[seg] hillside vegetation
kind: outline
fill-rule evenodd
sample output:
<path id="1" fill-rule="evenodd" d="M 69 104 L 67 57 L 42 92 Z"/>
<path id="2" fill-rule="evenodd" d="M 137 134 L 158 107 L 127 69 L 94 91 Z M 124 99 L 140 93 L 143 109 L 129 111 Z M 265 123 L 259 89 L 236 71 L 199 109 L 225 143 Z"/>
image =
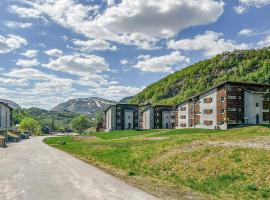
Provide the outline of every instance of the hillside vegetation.
<path id="1" fill-rule="evenodd" d="M 46 126 L 51 127 L 53 126 L 55 130 L 52 131 L 57 131 L 64 130 L 69 128 L 70 129 L 72 125 L 72 120 L 77 117 L 79 116 L 79 114 L 67 111 L 48 111 L 43 109 L 35 108 L 30 108 L 28 109 L 17 109 L 13 111 L 13 115 L 15 124 L 19 124 L 23 119 L 31 117 L 32 118 L 39 122 L 42 127 Z"/>
<path id="2" fill-rule="evenodd" d="M 54 138 L 48 138 L 44 141 L 50 145 L 65 151 L 85 161 L 95 165 L 113 174 L 138 187 L 163 199 L 226 199 L 230 200 L 235 199 L 270 199 L 270 128 L 266 127 L 255 126 L 236 129 L 226 130 L 204 130 L 200 129 L 166 130 L 128 131 L 115 131 L 110 134 L 106 133 L 99 133 L 81 136 L 69 136 Z"/>
<path id="3" fill-rule="evenodd" d="M 147 87 L 141 92 L 135 96 L 130 101 L 130 103 L 141 103 L 164 104 L 175 104 L 180 102 L 207 89 L 224 81 L 230 80 L 231 81 L 242 81 L 262 83 L 267 83 L 270 78 L 270 48 L 262 48 L 264 49 L 252 50 L 238 50 L 230 53 L 228 52 L 218 55 L 210 59 L 199 62 L 174 73 Z"/>

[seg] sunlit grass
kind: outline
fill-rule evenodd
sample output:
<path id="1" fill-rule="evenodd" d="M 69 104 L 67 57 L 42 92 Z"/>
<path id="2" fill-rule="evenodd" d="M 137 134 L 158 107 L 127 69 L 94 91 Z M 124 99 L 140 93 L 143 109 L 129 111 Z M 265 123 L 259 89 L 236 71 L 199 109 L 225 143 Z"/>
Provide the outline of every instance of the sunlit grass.
<path id="1" fill-rule="evenodd" d="M 124 171 L 126 176 L 139 177 L 149 177 L 170 183 L 178 187 L 186 187 L 212 198 L 219 199 L 266 199 L 270 198 L 270 150 L 262 149 L 228 146 L 218 146 L 208 145 L 208 141 L 240 141 L 244 139 L 255 138 L 265 136 L 270 136 L 270 129 L 267 127 L 258 127 L 254 126 L 224 131 L 205 130 L 197 129 L 175 130 L 122 131 L 110 133 L 97 133 L 93 135 L 98 138 L 93 140 L 76 140 L 71 136 L 51 138 L 46 139 L 46 143 L 89 161 L 98 161 L 100 167 L 109 166 L 111 169 Z M 57 143 L 60 141 L 65 141 L 67 145 L 61 145 Z M 148 191 L 146 184 L 144 189 Z"/>

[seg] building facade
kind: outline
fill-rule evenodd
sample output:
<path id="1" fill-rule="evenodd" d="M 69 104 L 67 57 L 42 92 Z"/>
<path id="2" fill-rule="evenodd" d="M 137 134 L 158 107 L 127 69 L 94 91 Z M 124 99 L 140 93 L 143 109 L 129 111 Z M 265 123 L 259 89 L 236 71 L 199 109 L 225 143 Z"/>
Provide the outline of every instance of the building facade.
<path id="1" fill-rule="evenodd" d="M 269 114 L 270 112 L 270 84 L 265 84 L 247 83 L 227 81 L 208 90 L 196 96 L 192 97 L 181 103 L 177 107 L 178 123 L 176 128 L 196 128 L 219 129 L 223 129 L 232 128 L 240 125 L 253 124 L 270 124 Z"/>
<path id="2" fill-rule="evenodd" d="M 175 127 L 176 122 L 175 109 L 171 106 L 158 105 L 156 106 L 150 106 L 141 112 L 141 128 L 144 129 L 171 129 Z"/>
<path id="3" fill-rule="evenodd" d="M 5 142 L 7 141 L 8 135 L 8 130 L 12 130 L 13 128 L 13 120 L 12 111 L 13 109 L 4 103 L 0 102 L 0 147 L 5 147 Z"/>
<path id="4" fill-rule="evenodd" d="M 119 130 L 138 129 L 139 129 L 139 118 L 138 105 L 132 104 L 115 104 L 117 105 L 112 105 L 105 110 L 105 131 L 110 132 L 108 131 Z"/>

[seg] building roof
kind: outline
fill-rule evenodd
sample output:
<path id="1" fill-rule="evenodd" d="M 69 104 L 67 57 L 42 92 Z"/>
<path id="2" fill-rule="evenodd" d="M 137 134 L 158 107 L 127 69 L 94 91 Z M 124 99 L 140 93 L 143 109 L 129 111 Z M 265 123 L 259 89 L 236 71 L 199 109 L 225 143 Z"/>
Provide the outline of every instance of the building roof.
<path id="1" fill-rule="evenodd" d="M 13 108 L 7 104 L 3 102 L 0 101 L 0 105 L 1 104 L 11 109 L 12 111 L 13 109 Z"/>
<path id="2" fill-rule="evenodd" d="M 171 108 L 169 107 L 173 108 L 173 105 L 151 105 L 149 106 L 148 106 L 144 109 L 141 111 L 141 113 L 146 111 L 147 110 L 152 107 L 153 108 L 160 107 L 164 107 Z"/>
<path id="3" fill-rule="evenodd" d="M 233 81 L 225 81 L 221 83 L 206 90 L 202 92 L 197 95 L 195 95 L 186 99 L 183 101 L 177 104 L 176 106 L 180 105 L 194 98 L 196 98 L 202 95 L 203 94 L 208 92 L 216 88 L 226 84 L 235 84 L 246 85 L 250 85 L 265 86 L 270 88 L 270 84 L 256 83 L 249 82 Z"/>
<path id="4" fill-rule="evenodd" d="M 113 104 L 109 106 L 103 111 L 105 112 L 113 106 L 133 106 L 136 107 L 134 106 L 138 107 L 138 105 L 136 104 Z"/>

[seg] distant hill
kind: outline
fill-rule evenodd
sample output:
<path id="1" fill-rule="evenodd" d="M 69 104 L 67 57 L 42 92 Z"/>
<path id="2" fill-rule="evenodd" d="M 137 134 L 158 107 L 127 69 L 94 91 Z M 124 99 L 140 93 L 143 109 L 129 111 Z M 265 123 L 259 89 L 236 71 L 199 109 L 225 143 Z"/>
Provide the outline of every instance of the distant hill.
<path id="1" fill-rule="evenodd" d="M 9 100 L 4 99 L 0 99 L 0 102 L 2 102 L 6 104 L 12 108 L 15 109 L 20 109 L 21 107 L 21 106 L 14 102 Z"/>
<path id="2" fill-rule="evenodd" d="M 126 104 L 134 97 L 132 96 L 128 97 L 126 97 L 122 99 L 117 103 L 121 104 Z"/>
<path id="3" fill-rule="evenodd" d="M 69 111 L 71 112 L 83 114 L 88 116 L 91 118 L 95 118 L 96 114 L 97 114 L 104 111 L 108 106 L 117 103 L 114 101 L 108 100 L 96 97 L 91 97 L 89 98 L 80 98 L 68 100 L 69 101 L 60 104 L 51 110 L 52 111 Z"/>
<path id="4" fill-rule="evenodd" d="M 263 83 L 268 83 L 270 79 L 270 48 L 262 48 L 264 49 L 250 50 L 239 50 L 232 52 L 226 52 L 209 59 L 199 62 L 167 76 L 159 81 L 148 86 L 141 92 L 134 96 L 129 102 L 132 103 L 139 103 L 143 104 L 147 103 L 158 104 L 175 104 L 179 103 L 185 99 L 204 91 L 209 88 L 222 82 L 227 80 Z"/>
<path id="5" fill-rule="evenodd" d="M 15 124 L 19 124 L 21 120 L 27 117 L 31 117 L 40 122 L 41 126 L 49 126 L 53 123 L 59 129 L 61 129 L 70 128 L 72 120 L 80 114 L 76 113 L 75 113 L 67 111 L 48 111 L 43 109 L 37 108 L 31 108 L 27 109 L 18 109 L 13 112 L 13 113 Z"/>

